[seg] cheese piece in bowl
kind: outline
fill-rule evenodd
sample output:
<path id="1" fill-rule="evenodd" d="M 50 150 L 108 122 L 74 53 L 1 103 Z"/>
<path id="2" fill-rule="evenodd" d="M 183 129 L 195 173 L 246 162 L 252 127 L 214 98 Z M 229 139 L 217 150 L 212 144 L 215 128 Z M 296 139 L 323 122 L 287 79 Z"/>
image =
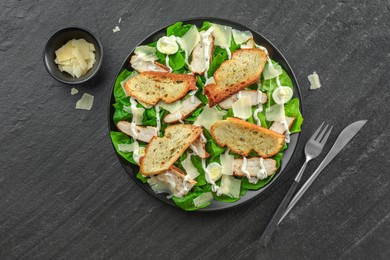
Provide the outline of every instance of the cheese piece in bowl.
<path id="1" fill-rule="evenodd" d="M 79 78 L 87 73 L 92 67 L 96 61 L 95 56 L 95 46 L 84 39 L 72 39 L 60 48 L 55 51 L 56 56 L 55 63 L 58 64 L 60 71 L 64 71 L 68 73 L 74 77 Z"/>

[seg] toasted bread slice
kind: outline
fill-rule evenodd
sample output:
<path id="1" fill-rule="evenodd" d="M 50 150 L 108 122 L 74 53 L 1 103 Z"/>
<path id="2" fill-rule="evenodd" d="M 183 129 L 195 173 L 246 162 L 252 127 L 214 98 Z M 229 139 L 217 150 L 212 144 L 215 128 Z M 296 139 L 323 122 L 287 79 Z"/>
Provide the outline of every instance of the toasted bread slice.
<path id="1" fill-rule="evenodd" d="M 196 90 L 196 80 L 195 76 L 191 75 L 175 74 L 163 72 L 143 72 L 140 74 L 131 78 L 124 83 L 124 88 L 128 96 L 135 97 L 139 101 L 152 105 L 156 105 L 160 99 L 167 103 L 171 103 L 182 98 L 191 90 Z"/>
<path id="2" fill-rule="evenodd" d="M 247 158 L 247 164 L 245 169 L 248 171 L 250 176 L 253 177 L 257 177 L 257 175 L 260 169 L 260 158 L 258 157 Z M 277 169 L 275 160 L 268 158 L 263 160 L 263 163 L 267 176 L 270 176 L 275 173 Z M 246 175 L 242 170 L 243 159 L 234 159 L 233 175 L 235 176 L 242 177 L 246 176 Z"/>
<path id="3" fill-rule="evenodd" d="M 257 82 L 264 68 L 267 58 L 267 54 L 260 49 L 241 49 L 233 52 L 232 59 L 223 62 L 214 74 L 215 83 L 213 84 L 206 85 L 204 91 L 208 98 L 210 107 L 211 107 L 219 103 L 248 86 Z"/>
<path id="4" fill-rule="evenodd" d="M 119 121 L 117 124 L 117 128 L 122 132 L 132 137 L 137 140 L 149 143 L 151 139 L 155 136 L 157 136 L 157 128 L 155 127 L 149 126 L 143 127 L 145 126 L 136 126 L 135 123 L 132 127 L 132 123 L 125 121 Z M 134 127 L 133 129 L 131 128 Z"/>
<path id="5" fill-rule="evenodd" d="M 237 118 L 226 118 L 228 119 L 218 121 L 211 126 L 211 134 L 219 146 L 223 147 L 226 145 L 232 151 L 243 156 L 248 156 L 253 149 L 258 155 L 264 158 L 270 157 L 278 153 L 282 147 L 285 139 L 285 136 L 270 130 L 245 121 Z"/>
<path id="6" fill-rule="evenodd" d="M 157 193 L 168 193 L 172 195 L 177 197 L 181 197 L 187 194 L 196 183 L 194 180 L 185 178 L 186 176 L 182 170 L 177 167 L 173 166 L 172 165 L 171 169 L 152 177 L 147 180 L 153 190 Z"/>
<path id="7" fill-rule="evenodd" d="M 286 131 L 285 127 L 284 127 L 283 123 L 275 121 L 274 121 L 269 129 L 280 134 L 284 134 Z M 286 121 L 288 126 L 288 129 L 290 129 L 295 119 L 295 117 L 286 117 Z"/>
<path id="8" fill-rule="evenodd" d="M 154 175 L 170 169 L 173 164 L 195 140 L 202 132 L 202 127 L 190 125 L 178 124 L 177 125 L 173 125 L 166 128 L 164 137 L 154 137 L 146 148 L 145 156 L 140 158 L 140 170 L 143 175 Z"/>

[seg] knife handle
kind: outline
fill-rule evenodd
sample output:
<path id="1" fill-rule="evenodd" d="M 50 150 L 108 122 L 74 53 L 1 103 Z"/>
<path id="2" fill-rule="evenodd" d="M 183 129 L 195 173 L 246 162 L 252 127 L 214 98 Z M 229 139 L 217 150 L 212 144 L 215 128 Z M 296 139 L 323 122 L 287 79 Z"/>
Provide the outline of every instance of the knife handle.
<path id="1" fill-rule="evenodd" d="M 260 244 L 264 247 L 266 247 L 272 236 L 272 235 L 276 229 L 277 226 L 280 218 L 281 218 L 284 212 L 298 185 L 298 181 L 294 180 L 294 181 L 290 188 L 288 192 L 279 206 L 275 213 L 273 217 L 267 226 L 260 239 Z"/>

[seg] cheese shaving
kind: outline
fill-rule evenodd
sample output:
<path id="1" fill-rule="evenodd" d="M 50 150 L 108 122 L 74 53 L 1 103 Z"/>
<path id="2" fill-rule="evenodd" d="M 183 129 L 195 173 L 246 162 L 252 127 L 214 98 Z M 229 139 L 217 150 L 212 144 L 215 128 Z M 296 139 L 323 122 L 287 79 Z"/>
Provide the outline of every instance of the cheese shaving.
<path id="1" fill-rule="evenodd" d="M 310 82 L 311 86 L 310 84 L 310 89 L 317 89 L 321 87 L 321 86 L 318 74 L 317 74 L 315 70 L 312 75 L 311 73 L 308 77 L 307 77 Z"/>
<path id="2" fill-rule="evenodd" d="M 76 105 L 76 109 L 91 110 L 91 109 L 93 105 L 94 100 L 94 96 L 87 93 L 84 93 L 82 97 L 77 101 Z"/>

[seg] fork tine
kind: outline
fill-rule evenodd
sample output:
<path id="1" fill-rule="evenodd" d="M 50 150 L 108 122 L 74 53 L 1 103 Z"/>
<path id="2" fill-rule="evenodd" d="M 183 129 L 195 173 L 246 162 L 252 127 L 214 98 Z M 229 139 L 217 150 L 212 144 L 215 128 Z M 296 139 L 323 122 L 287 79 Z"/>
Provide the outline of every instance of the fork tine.
<path id="1" fill-rule="evenodd" d="M 333 126 L 331 126 L 331 127 L 328 131 L 324 138 L 321 140 L 320 144 L 323 145 L 325 144 L 333 128 Z"/>
<path id="2" fill-rule="evenodd" d="M 319 135 L 316 139 L 316 141 L 320 142 L 326 131 L 329 125 L 327 124 L 324 129 L 323 129 Z"/>
<path id="3" fill-rule="evenodd" d="M 311 137 L 310 140 L 312 140 L 316 139 L 316 138 L 324 123 L 324 121 L 314 133 Z"/>

